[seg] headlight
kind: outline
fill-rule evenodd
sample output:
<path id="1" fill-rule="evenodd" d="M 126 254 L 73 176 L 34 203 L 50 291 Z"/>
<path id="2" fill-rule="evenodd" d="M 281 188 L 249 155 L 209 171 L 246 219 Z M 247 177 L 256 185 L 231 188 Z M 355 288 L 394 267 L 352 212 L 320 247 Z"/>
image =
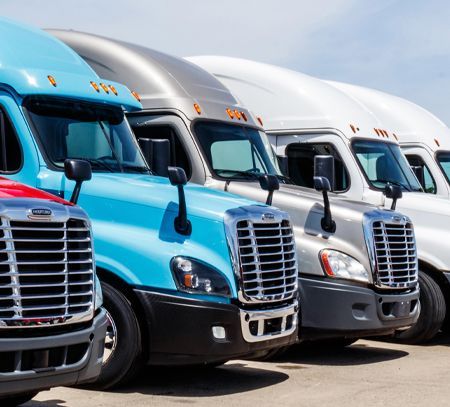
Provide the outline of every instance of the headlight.
<path id="1" fill-rule="evenodd" d="M 338 251 L 325 249 L 321 251 L 320 256 L 325 273 L 330 277 L 347 279 L 359 281 L 367 283 L 369 282 L 369 274 L 361 263 L 352 257 Z"/>
<path id="2" fill-rule="evenodd" d="M 95 310 L 99 309 L 103 304 L 103 296 L 101 286 L 101 284 L 99 279 L 96 274 L 95 277 Z"/>
<path id="3" fill-rule="evenodd" d="M 187 257 L 176 256 L 171 261 L 171 268 L 178 290 L 190 293 L 216 295 L 230 297 L 231 295 L 231 290 L 228 282 L 221 272 L 209 265 L 198 260 Z"/>

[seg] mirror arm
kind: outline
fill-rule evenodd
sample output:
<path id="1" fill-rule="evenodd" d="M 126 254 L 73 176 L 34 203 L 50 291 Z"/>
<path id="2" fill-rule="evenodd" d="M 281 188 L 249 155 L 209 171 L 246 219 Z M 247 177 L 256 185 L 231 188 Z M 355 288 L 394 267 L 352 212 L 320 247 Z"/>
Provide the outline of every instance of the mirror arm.
<path id="1" fill-rule="evenodd" d="M 177 185 L 179 204 L 179 210 L 178 215 L 175 219 L 174 223 L 175 229 L 179 234 L 186 235 L 190 235 L 192 231 L 192 226 L 190 221 L 188 220 L 187 215 L 186 198 L 185 200 L 184 185 Z"/>
<path id="2" fill-rule="evenodd" d="M 273 195 L 274 191 L 272 190 L 270 191 L 269 191 L 266 201 L 266 205 L 267 205 L 271 206 L 272 204 Z"/>
<path id="3" fill-rule="evenodd" d="M 71 198 L 70 197 L 70 202 L 74 204 L 77 204 L 79 198 L 80 190 L 81 192 L 82 181 L 76 181 L 75 187 L 74 187 Z"/>
<path id="4" fill-rule="evenodd" d="M 330 233 L 334 233 L 336 230 L 336 224 L 332 217 L 329 200 L 327 190 L 322 190 L 324 205 L 324 216 L 321 220 L 321 225 L 323 230 Z"/>

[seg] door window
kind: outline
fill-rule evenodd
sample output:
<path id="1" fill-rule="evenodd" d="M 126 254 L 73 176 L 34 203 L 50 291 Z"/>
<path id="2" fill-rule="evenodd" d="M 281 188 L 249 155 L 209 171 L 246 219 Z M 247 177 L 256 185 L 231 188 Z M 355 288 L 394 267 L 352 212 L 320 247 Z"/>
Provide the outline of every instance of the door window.
<path id="1" fill-rule="evenodd" d="M 11 121 L 5 111 L 0 108 L 0 172 L 5 173 L 14 173 L 19 171 L 22 166 L 23 159 L 21 147 L 15 130 Z"/>
<path id="2" fill-rule="evenodd" d="M 296 143 L 289 145 L 286 149 L 286 154 L 288 158 L 288 172 L 291 179 L 296 185 L 303 186 L 309 188 L 314 188 L 313 175 L 314 177 L 314 157 L 317 155 L 330 155 L 334 156 L 335 168 L 334 192 L 344 192 L 349 188 L 350 182 L 348 173 L 342 160 L 335 147 L 328 143 Z"/>
<path id="3" fill-rule="evenodd" d="M 413 155 L 409 154 L 405 156 L 412 168 L 419 167 L 423 171 L 424 177 L 423 183 L 421 182 L 423 188 L 426 193 L 430 193 L 435 194 L 437 193 L 437 189 L 435 181 L 428 167 L 425 163 L 423 159 L 418 155 Z"/>

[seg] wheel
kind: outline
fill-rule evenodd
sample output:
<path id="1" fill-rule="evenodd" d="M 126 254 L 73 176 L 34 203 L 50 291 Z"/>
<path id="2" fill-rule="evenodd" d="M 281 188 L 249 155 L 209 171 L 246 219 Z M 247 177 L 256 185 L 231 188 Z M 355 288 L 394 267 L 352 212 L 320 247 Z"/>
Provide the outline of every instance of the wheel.
<path id="1" fill-rule="evenodd" d="M 94 383 L 90 383 L 81 387 L 99 390 L 105 390 L 125 384 L 133 378 L 141 366 L 140 356 L 142 352 L 141 345 L 141 333 L 138 321 L 129 300 L 119 291 L 107 283 L 102 282 L 102 286 L 104 302 L 103 306 L 107 313 L 107 317 L 109 322 L 106 335 L 102 369 L 99 377 Z"/>
<path id="2" fill-rule="evenodd" d="M 409 329 L 405 330 L 397 331 L 394 336 L 395 340 L 402 343 L 411 344 L 419 344 L 424 343 L 432 339 L 439 331 L 445 318 L 446 312 L 446 305 L 444 296 L 438 284 L 429 276 L 419 270 L 420 299 L 421 311 L 417 323 Z"/>
<path id="3" fill-rule="evenodd" d="M 30 393 L 20 394 L 3 397 L 0 397 L 0 405 L 3 407 L 14 407 L 19 406 L 33 399 L 38 393 L 39 392 L 32 392 Z"/>

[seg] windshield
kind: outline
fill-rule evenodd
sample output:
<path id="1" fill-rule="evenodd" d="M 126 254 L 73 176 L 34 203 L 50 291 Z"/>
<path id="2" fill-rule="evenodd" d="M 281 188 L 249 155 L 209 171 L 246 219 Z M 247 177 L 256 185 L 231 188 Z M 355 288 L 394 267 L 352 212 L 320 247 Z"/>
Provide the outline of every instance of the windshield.
<path id="1" fill-rule="evenodd" d="M 53 100 L 46 98 L 31 98 L 26 101 L 25 109 L 44 152 L 44 155 L 50 164 L 58 168 L 63 168 L 66 158 L 89 160 L 94 172 L 130 172 L 149 173 L 149 170 L 142 156 L 129 126 L 121 109 L 107 107 L 75 101 Z"/>
<path id="2" fill-rule="evenodd" d="M 403 190 L 410 191 L 423 191 L 417 179 L 414 175 L 406 159 L 402 154 L 399 146 L 395 144 L 382 142 L 362 140 L 357 140 L 352 143 L 353 150 L 371 186 L 378 189 L 384 189 L 388 183 L 400 186 Z"/>
<path id="3" fill-rule="evenodd" d="M 272 174 L 278 176 L 282 181 L 287 182 L 287 177 L 283 176 L 278 166 L 277 158 L 265 133 L 248 127 L 211 122 L 196 122 L 194 129 L 197 139 L 202 148 L 211 169 L 214 174 L 220 178 L 233 179 L 237 178 L 246 179 L 256 178 L 260 175 L 265 174 Z"/>
<path id="4" fill-rule="evenodd" d="M 448 183 L 450 183 L 450 152 L 448 151 L 441 151 L 436 153 L 436 157 L 440 167 L 446 178 Z"/>

